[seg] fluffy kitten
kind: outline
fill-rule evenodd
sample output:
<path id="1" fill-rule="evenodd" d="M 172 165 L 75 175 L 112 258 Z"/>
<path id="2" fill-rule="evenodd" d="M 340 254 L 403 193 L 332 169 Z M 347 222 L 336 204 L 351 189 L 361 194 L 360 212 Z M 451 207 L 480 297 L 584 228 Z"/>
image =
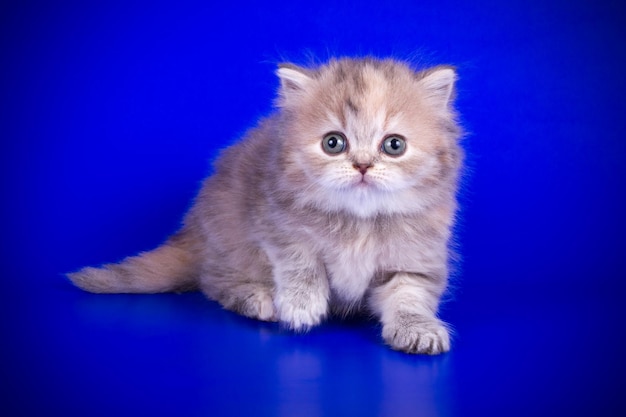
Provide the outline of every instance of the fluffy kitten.
<path id="1" fill-rule="evenodd" d="M 391 60 L 359 59 L 338 59 L 311 70 L 284 63 L 276 70 L 281 83 L 277 103 L 278 111 L 248 133 L 241 142 L 225 150 L 216 163 L 215 173 L 206 180 L 180 231 L 155 250 L 98 269 L 88 267 L 68 276 L 76 285 L 88 291 L 100 293 L 150 293 L 198 289 L 228 309 L 256 319 L 281 322 L 296 330 L 305 330 L 320 323 L 330 310 L 343 312 L 365 307 L 382 321 L 382 337 L 392 348 L 412 353 L 436 354 L 450 350 L 450 339 L 446 326 L 435 315 L 447 282 L 447 245 L 456 207 L 455 193 L 462 153 L 457 141 L 460 135 L 451 101 L 456 74 L 451 67 L 437 67 L 416 73 L 405 64 Z"/>

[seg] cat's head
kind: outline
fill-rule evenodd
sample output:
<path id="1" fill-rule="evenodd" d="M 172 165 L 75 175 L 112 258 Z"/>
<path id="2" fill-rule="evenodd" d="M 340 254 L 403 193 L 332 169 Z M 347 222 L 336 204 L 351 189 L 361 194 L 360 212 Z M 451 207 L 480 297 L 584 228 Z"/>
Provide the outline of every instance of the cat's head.
<path id="1" fill-rule="evenodd" d="M 277 71 L 281 84 L 277 102 L 282 114 L 281 160 L 282 178 L 294 190 L 299 203 L 331 211 L 347 211 L 362 217 L 396 213 L 415 213 L 454 194 L 461 155 L 457 141 L 460 134 L 451 103 L 456 75 L 451 67 L 437 67 L 416 73 L 405 64 L 390 60 L 360 59 L 340 59 L 315 69 L 304 69 L 291 64 L 280 65 Z"/>

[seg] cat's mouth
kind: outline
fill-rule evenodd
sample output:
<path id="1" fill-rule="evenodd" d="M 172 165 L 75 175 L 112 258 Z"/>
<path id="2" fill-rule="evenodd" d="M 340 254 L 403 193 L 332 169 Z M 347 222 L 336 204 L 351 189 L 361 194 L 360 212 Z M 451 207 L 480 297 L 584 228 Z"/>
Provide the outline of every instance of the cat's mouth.
<path id="1" fill-rule="evenodd" d="M 342 183 L 344 184 L 338 184 L 340 188 L 346 191 L 356 191 L 360 194 L 366 192 L 372 192 L 380 188 L 380 184 L 371 176 L 367 174 L 358 174 L 345 179 L 348 180 Z"/>
<path id="2" fill-rule="evenodd" d="M 370 177 L 366 174 L 362 174 L 359 178 L 358 176 L 353 184 L 353 186 L 359 189 L 361 189 L 370 188 L 375 186 L 373 182 Z"/>

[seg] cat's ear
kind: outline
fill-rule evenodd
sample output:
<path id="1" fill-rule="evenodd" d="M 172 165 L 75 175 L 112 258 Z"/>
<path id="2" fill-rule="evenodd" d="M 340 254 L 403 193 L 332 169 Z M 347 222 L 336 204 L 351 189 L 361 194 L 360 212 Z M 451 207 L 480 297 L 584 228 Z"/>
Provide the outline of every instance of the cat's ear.
<path id="1" fill-rule="evenodd" d="M 454 86 L 457 76 L 454 68 L 449 66 L 438 66 L 431 69 L 418 73 L 417 76 L 422 89 L 425 93 L 426 98 L 435 106 L 442 108 L 447 108 L 453 97 L 454 91 Z"/>
<path id="2" fill-rule="evenodd" d="M 279 92 L 279 99 L 278 103 L 280 106 L 284 106 L 299 96 L 306 91 L 312 80 L 312 78 L 309 71 L 305 69 L 289 63 L 281 63 L 275 73 L 280 78 L 281 86 Z"/>

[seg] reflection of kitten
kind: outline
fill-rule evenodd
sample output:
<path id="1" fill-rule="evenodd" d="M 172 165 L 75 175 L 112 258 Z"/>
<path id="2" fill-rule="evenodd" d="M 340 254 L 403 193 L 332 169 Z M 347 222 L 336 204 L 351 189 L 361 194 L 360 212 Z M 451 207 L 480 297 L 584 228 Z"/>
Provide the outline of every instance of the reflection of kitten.
<path id="1" fill-rule="evenodd" d="M 199 289 L 229 309 L 260 320 L 281 321 L 294 330 L 305 330 L 319 323 L 332 310 L 343 311 L 364 307 L 381 318 L 383 338 L 392 348 L 408 352 L 437 354 L 450 348 L 448 330 L 436 317 L 439 301 L 447 281 L 447 245 L 456 207 L 455 194 L 462 153 L 457 142 L 460 133 L 450 101 L 456 76 L 450 67 L 439 67 L 415 73 L 404 64 L 389 60 L 339 59 L 315 69 L 305 69 L 289 64 L 280 65 L 277 74 L 281 80 L 277 113 L 252 130 L 242 142 L 226 150 L 217 161 L 215 174 L 206 180 L 180 231 L 159 248 L 98 269 L 88 267 L 68 276 L 76 285 L 91 292 L 160 292 Z"/>

